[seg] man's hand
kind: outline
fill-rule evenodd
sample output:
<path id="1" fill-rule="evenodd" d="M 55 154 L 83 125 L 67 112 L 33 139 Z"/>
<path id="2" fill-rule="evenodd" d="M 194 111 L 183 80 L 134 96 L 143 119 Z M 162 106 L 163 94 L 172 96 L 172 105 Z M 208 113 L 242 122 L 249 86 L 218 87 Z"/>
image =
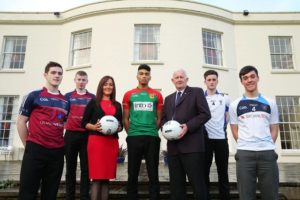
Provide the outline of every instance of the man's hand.
<path id="1" fill-rule="evenodd" d="M 188 130 L 188 128 L 186 124 L 181 124 L 182 131 L 181 132 L 178 139 L 179 139 L 183 138 L 186 134 Z"/>

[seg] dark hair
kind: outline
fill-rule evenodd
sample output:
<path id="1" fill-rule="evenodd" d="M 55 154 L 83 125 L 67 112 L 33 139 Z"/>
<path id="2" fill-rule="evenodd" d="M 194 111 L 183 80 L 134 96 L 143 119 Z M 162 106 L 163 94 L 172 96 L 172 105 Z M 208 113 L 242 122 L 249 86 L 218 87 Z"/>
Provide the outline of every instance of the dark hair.
<path id="1" fill-rule="evenodd" d="M 254 71 L 258 77 L 258 70 L 253 66 L 248 65 L 246 66 L 245 66 L 240 70 L 239 75 L 240 80 L 242 80 L 242 76 L 243 76 L 248 73 L 252 71 Z"/>
<path id="2" fill-rule="evenodd" d="M 48 73 L 51 67 L 61 67 L 59 68 L 63 69 L 61 65 L 60 64 L 56 62 L 50 61 L 45 67 L 44 72 L 47 73 Z"/>
<path id="3" fill-rule="evenodd" d="M 87 73 L 84 71 L 79 71 L 74 75 L 77 76 L 75 75 L 83 76 L 87 76 Z"/>
<path id="4" fill-rule="evenodd" d="M 102 78 L 99 83 L 97 89 L 96 98 L 96 102 L 98 103 L 102 100 L 103 94 L 103 87 L 106 82 L 110 79 L 112 80 L 113 84 L 113 89 L 112 93 L 110 97 L 110 99 L 115 106 L 116 104 L 116 90 L 115 83 L 113 77 L 107 75 L 103 77 Z"/>
<path id="5" fill-rule="evenodd" d="M 207 70 L 204 74 L 204 78 L 205 80 L 207 76 L 212 75 L 216 75 L 218 78 L 218 74 L 217 71 L 213 70 Z"/>
<path id="6" fill-rule="evenodd" d="M 143 69 L 149 72 L 151 71 L 151 69 L 149 65 L 145 64 L 141 64 L 140 66 L 139 64 L 138 71 Z"/>

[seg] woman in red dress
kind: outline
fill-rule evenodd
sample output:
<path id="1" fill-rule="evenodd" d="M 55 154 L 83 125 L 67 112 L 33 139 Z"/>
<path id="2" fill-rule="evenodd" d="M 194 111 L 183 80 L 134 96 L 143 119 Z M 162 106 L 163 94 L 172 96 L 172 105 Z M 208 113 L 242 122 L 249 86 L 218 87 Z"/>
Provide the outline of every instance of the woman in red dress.
<path id="1" fill-rule="evenodd" d="M 104 76 L 100 81 L 98 85 L 96 97 L 95 99 L 90 101 L 86 107 L 85 110 L 82 121 L 82 126 L 89 130 L 88 144 L 87 146 L 88 160 L 89 176 L 92 180 L 91 191 L 91 200 L 107 200 L 109 192 L 108 186 L 109 180 L 116 177 L 116 170 L 118 151 L 119 146 L 118 141 L 118 133 L 111 135 L 104 135 L 102 132 L 101 125 L 99 119 L 106 115 L 113 115 L 119 122 L 118 132 L 122 131 L 122 111 L 121 104 L 115 100 L 116 92 L 114 79 L 110 76 Z"/>

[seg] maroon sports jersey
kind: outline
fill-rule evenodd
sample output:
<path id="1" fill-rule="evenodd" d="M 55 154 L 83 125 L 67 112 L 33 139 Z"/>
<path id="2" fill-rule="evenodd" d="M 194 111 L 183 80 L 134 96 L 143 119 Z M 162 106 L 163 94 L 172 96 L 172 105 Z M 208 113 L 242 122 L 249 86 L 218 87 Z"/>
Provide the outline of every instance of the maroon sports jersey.
<path id="1" fill-rule="evenodd" d="M 59 148 L 64 146 L 63 134 L 64 128 L 64 122 L 68 113 L 69 108 L 69 104 L 62 94 L 55 94 L 49 93 L 45 87 L 41 90 L 34 91 L 25 96 L 20 109 L 20 114 L 29 117 L 29 123 L 28 127 L 29 133 L 27 140 L 41 145 L 47 148 Z"/>
<path id="2" fill-rule="evenodd" d="M 68 117 L 65 128 L 67 129 L 65 130 L 76 131 L 85 131 L 85 129 L 81 127 L 81 122 L 85 108 L 89 101 L 93 98 L 95 98 L 95 95 L 88 92 L 87 91 L 84 95 L 78 94 L 76 90 L 73 91 L 66 94 L 65 93 L 65 97 L 69 103 L 70 107 L 70 109 Z"/>

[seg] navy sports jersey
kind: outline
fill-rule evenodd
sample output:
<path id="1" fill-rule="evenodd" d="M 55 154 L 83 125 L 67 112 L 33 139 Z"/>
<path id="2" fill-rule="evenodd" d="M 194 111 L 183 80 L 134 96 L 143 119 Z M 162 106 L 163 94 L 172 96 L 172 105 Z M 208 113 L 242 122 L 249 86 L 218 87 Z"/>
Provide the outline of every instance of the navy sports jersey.
<path id="1" fill-rule="evenodd" d="M 64 146 L 63 132 L 64 128 L 64 122 L 68 113 L 69 105 L 67 101 L 62 94 L 53 94 L 48 92 L 47 88 L 44 87 L 42 90 L 33 91 L 27 95 L 24 99 L 20 109 L 20 115 L 29 117 L 29 123 L 28 127 L 29 133 L 27 140 L 41 145 L 47 148 L 59 148 Z"/>
<path id="2" fill-rule="evenodd" d="M 70 107 L 70 109 L 68 117 L 65 128 L 67 129 L 65 130 L 78 131 L 85 131 L 85 129 L 81 127 L 81 122 L 85 108 L 89 101 L 93 98 L 95 98 L 95 95 L 88 92 L 87 92 L 84 94 L 78 94 L 76 90 L 73 91 L 66 94 L 65 93 L 65 97 L 69 103 Z"/>

